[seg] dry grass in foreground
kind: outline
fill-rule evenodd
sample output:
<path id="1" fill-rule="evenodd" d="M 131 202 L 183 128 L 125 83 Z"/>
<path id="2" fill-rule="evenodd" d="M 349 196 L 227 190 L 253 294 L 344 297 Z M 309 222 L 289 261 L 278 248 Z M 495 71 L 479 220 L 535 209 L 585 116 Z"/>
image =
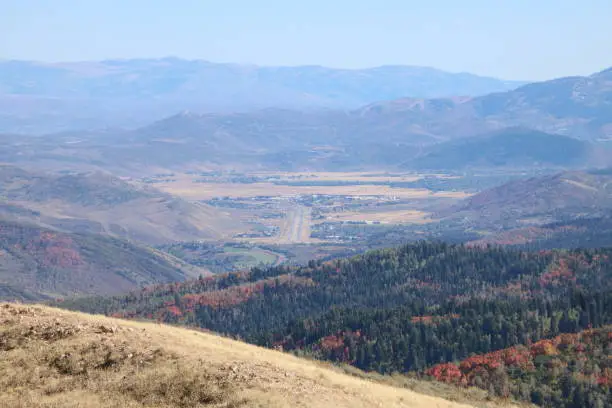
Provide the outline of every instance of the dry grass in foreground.
<path id="1" fill-rule="evenodd" d="M 0 304 L 0 406 L 5 407 L 304 407 L 419 407 L 457 408 L 469 406 L 350 376 L 315 363 L 275 351 L 260 348 L 210 334 L 151 323 L 134 322 L 70 312 L 41 306 Z"/>

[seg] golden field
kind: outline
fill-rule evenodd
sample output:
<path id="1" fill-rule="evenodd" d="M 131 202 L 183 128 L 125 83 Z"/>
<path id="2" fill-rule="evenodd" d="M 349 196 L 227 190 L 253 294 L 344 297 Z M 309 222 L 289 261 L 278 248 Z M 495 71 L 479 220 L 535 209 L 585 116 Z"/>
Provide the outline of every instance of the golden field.
<path id="1" fill-rule="evenodd" d="M 469 196 L 467 193 L 453 191 L 435 192 L 421 188 L 394 188 L 384 185 L 362 184 L 331 186 L 301 186 L 279 185 L 269 182 L 241 183 L 215 182 L 195 182 L 201 177 L 188 174 L 180 174 L 172 177 L 173 181 L 160 180 L 155 187 L 168 193 L 192 200 L 209 200 L 216 197 L 249 198 L 260 196 L 328 195 L 361 196 L 377 196 L 396 197 L 406 199 L 431 198 L 463 198 Z M 281 178 L 285 180 L 309 181 L 370 182 L 405 182 L 419 180 L 417 176 L 380 176 L 364 177 L 362 173 L 287 173 Z M 251 175 L 259 175 L 255 173 Z"/>

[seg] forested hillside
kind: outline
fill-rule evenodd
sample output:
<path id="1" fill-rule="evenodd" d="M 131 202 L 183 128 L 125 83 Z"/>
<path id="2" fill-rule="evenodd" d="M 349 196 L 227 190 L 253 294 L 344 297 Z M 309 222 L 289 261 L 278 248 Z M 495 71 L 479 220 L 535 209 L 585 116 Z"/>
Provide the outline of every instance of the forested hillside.
<path id="1" fill-rule="evenodd" d="M 197 326 L 238 337 L 249 342 L 352 365 L 362 369 L 384 373 L 418 371 L 422 373 L 433 366 L 467 358 L 476 353 L 487 353 L 612 323 L 612 249 L 528 252 L 492 247 L 475 247 L 421 242 L 395 249 L 377 250 L 358 257 L 327 262 L 312 262 L 306 267 L 277 267 L 203 278 L 185 283 L 156 286 L 125 296 L 110 298 L 90 298 L 62 303 L 63 307 L 130 318 L 144 318 Z"/>
<path id="2" fill-rule="evenodd" d="M 608 214 L 600 217 L 579 218 L 574 220 L 561 221 L 539 226 L 532 226 L 502 231 L 471 242 L 470 245 L 485 245 L 489 244 L 502 245 L 509 245 L 534 249 L 573 248 L 596 248 L 612 246 L 612 215 Z"/>
<path id="3" fill-rule="evenodd" d="M 183 262 L 169 255 L 119 239 L 101 235 L 82 233 L 68 233 L 42 228 L 26 223 L 7 222 L 0 219 L 0 300 L 38 301 L 51 298 L 91 294 L 103 294 L 108 295 L 122 293 L 156 283 L 165 283 L 184 280 L 206 272 Z"/>
<path id="4" fill-rule="evenodd" d="M 439 381 L 466 386 L 474 386 L 486 389 L 497 395 L 532 401 L 539 405 L 558 407 L 599 407 L 612 406 L 612 395 L 609 390 L 612 385 L 612 370 L 610 353 L 612 349 L 612 325 L 599 329 L 586 330 L 575 334 L 565 334 L 531 344 L 518 346 L 468 358 L 458 364 L 450 363 L 440 364 L 428 369 L 426 373 Z"/>

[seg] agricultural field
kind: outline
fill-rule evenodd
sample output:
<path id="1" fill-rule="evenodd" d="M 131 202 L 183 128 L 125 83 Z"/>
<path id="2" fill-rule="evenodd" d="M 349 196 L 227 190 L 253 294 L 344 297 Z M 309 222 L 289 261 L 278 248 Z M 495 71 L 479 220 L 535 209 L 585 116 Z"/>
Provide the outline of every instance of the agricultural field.
<path id="1" fill-rule="evenodd" d="M 245 226 L 244 231 L 235 231 L 231 240 L 259 245 L 320 244 L 326 242 L 325 238 L 313 237 L 313 228 L 320 229 L 320 224 L 348 224 L 421 225 L 436 222 L 432 215 L 437 206 L 450 204 L 473 194 L 452 187 L 458 176 L 439 174 L 401 174 L 374 172 L 300 172 L 290 173 L 256 172 L 249 173 L 201 171 L 197 172 L 159 174 L 137 180 L 141 183 L 151 184 L 163 191 L 190 201 L 204 203 L 219 208 L 232 219 L 239 221 Z M 434 188 L 427 188 L 423 181 L 439 180 L 441 184 Z M 449 185 L 448 189 L 439 188 L 445 183 Z"/>
<path id="2" fill-rule="evenodd" d="M 168 183 L 158 183 L 156 187 L 166 192 L 193 200 L 206 200 L 218 197 L 249 198 L 267 196 L 325 195 L 352 196 L 389 196 L 401 198 L 427 198 L 432 197 L 455 198 L 463 198 L 467 196 L 464 192 L 434 192 L 424 188 L 393 188 L 387 185 L 348 184 L 344 185 L 282 185 L 265 182 L 248 184 L 230 183 L 215 183 L 195 182 L 187 179 Z"/>
<path id="3" fill-rule="evenodd" d="M 324 173 L 252 173 L 238 175 L 234 174 L 212 173 L 193 173 L 175 174 L 171 176 L 153 177 L 147 177 L 146 182 L 154 183 L 157 188 L 169 193 L 193 200 L 209 200 L 217 197 L 248 198 L 267 196 L 271 197 L 305 195 L 371 196 L 388 196 L 404 198 L 426 198 L 431 197 L 464 198 L 467 194 L 460 191 L 442 191 L 434 192 L 425 188 L 409 188 L 393 187 L 394 184 L 415 182 L 425 176 L 432 177 L 433 175 L 416 175 L 412 174 L 382 175 L 375 173 Z M 439 175 L 434 176 L 444 179 L 451 176 Z"/>

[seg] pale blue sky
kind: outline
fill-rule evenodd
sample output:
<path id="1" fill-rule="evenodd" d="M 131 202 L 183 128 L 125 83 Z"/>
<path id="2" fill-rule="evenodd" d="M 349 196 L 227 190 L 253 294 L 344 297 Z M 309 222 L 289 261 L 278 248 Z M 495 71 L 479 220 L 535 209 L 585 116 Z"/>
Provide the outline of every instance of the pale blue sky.
<path id="1" fill-rule="evenodd" d="M 316 0 L 0 0 L 0 58 L 51 61 L 66 61 L 120 58 L 173 56 L 222 62 L 254 63 L 261 65 L 321 65 L 346 68 L 356 68 L 395 64 L 431 66 L 455 72 L 464 71 L 510 79 L 536 80 L 575 74 L 589 74 L 612 65 L 612 0 L 606 0 Z"/>

